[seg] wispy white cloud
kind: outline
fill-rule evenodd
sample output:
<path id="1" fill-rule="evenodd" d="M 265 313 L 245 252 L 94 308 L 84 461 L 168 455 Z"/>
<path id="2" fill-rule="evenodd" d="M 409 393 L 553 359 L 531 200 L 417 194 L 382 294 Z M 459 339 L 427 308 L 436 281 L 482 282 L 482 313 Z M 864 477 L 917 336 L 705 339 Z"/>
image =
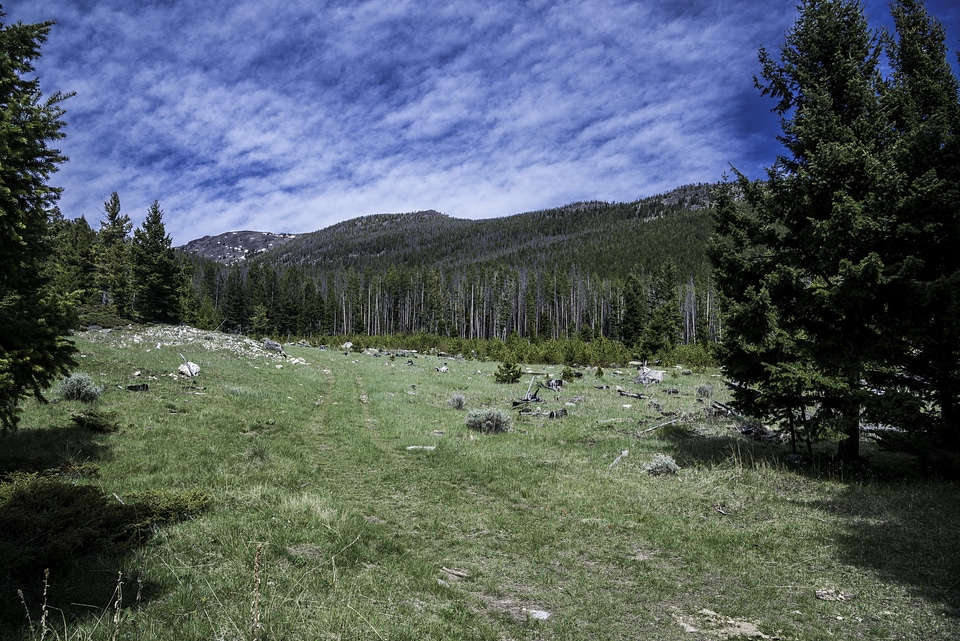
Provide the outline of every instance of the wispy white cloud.
<path id="1" fill-rule="evenodd" d="M 60 208 L 68 218 L 84 215 L 96 226 L 104 200 L 116 189 L 127 212 L 139 223 L 153 199 L 159 199 L 175 242 L 241 228 L 288 232 L 311 231 L 357 215 L 434 208 L 462 218 L 501 216 L 587 199 L 632 200 L 690 182 L 718 180 L 731 164 L 756 174 L 777 154 L 777 123 L 752 85 L 758 46 L 776 47 L 795 18 L 794 0 L 658 0 L 446 1 L 414 0 L 153 0 L 49 0 L 7 6 L 7 21 L 57 20 L 37 68 L 45 91 L 76 91 L 67 105 L 68 136 L 61 145 L 71 159 L 53 181 L 65 189 Z M 947 0 L 927 3 L 944 20 L 955 43 L 959 17 Z M 868 12 L 879 24 L 887 10 L 884 0 L 869 0 Z"/>

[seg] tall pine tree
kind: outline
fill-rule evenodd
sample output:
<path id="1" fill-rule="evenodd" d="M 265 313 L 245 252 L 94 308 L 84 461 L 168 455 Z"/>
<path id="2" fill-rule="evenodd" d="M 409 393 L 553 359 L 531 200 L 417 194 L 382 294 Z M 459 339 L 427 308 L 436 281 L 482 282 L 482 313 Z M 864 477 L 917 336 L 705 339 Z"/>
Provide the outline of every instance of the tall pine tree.
<path id="1" fill-rule="evenodd" d="M 960 251 L 960 85 L 949 64 L 943 27 L 927 13 L 921 1 L 902 0 L 892 5 L 896 34 L 886 39 L 892 74 L 882 98 L 891 122 L 892 139 L 887 153 L 896 169 L 896 179 L 890 182 L 898 187 L 889 212 L 895 239 L 889 251 L 898 268 L 891 281 L 890 312 L 892 330 L 890 344 L 896 355 L 891 365 L 872 374 L 871 383 L 884 390 L 883 421 L 906 429 L 925 443 L 926 451 L 940 449 L 960 453 Z"/>
<path id="2" fill-rule="evenodd" d="M 0 22 L 0 183 L 0 363 L 0 426 L 5 430 L 17 427 L 20 401 L 31 395 L 41 400 L 43 390 L 75 364 L 72 358 L 76 348 L 65 338 L 72 321 L 72 314 L 68 304 L 54 294 L 49 285 L 49 272 L 41 268 L 51 252 L 51 219 L 61 190 L 48 185 L 49 178 L 67 158 L 50 144 L 64 137 L 61 102 L 68 97 L 58 92 L 46 100 L 42 97 L 32 63 L 37 57 L 53 23 L 7 25 Z"/>
<path id="3" fill-rule="evenodd" d="M 751 183 L 741 174 L 739 184 L 754 220 L 747 223 L 746 245 L 732 249 L 744 256 L 737 266 L 754 285 L 726 293 L 748 297 L 739 303 L 761 315 L 752 321 L 747 314 L 726 325 L 727 358 L 725 364 L 731 374 L 744 370 L 742 359 L 747 359 L 749 377 L 738 381 L 760 399 L 773 391 L 816 407 L 815 426 L 835 430 L 843 436 L 837 458 L 846 461 L 858 460 L 861 413 L 872 395 L 860 382 L 879 357 L 883 310 L 882 290 L 887 276 L 882 254 L 890 239 L 889 221 L 879 215 L 887 198 L 889 170 L 880 153 L 886 129 L 879 101 L 878 44 L 857 1 L 804 0 L 799 7 L 800 17 L 787 35 L 778 59 L 761 49 L 762 76 L 755 82 L 763 95 L 774 98 L 783 133 L 780 139 L 788 154 L 778 157 L 764 183 Z M 758 340 L 761 350 L 753 353 L 736 344 Z"/>
<path id="4" fill-rule="evenodd" d="M 134 231 L 130 254 L 134 296 L 134 310 L 141 321 L 176 322 L 181 318 L 181 299 L 185 286 L 185 275 L 170 238 L 166 233 L 163 217 L 158 201 L 153 201 L 142 224 Z"/>
<path id="5" fill-rule="evenodd" d="M 105 219 L 101 221 L 101 227 L 99 231 L 96 255 L 96 273 L 95 280 L 101 293 L 101 306 L 108 307 L 119 316 L 127 317 L 131 314 L 133 297 L 130 271 L 129 250 L 130 241 L 129 236 L 132 226 L 129 216 L 122 214 L 120 200 L 117 192 L 113 192 L 108 200 L 104 202 Z"/>

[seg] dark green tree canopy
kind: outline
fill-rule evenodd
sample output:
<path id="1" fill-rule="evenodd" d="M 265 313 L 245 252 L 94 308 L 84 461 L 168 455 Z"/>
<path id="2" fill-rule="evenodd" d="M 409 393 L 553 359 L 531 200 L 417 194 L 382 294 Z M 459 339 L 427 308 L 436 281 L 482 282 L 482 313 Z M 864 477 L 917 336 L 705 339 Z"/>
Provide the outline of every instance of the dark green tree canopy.
<path id="1" fill-rule="evenodd" d="M 134 296 L 134 308 L 140 320 L 166 322 L 175 322 L 180 320 L 180 299 L 185 286 L 185 277 L 170 237 L 166 233 L 163 221 L 163 213 L 157 200 L 150 207 L 143 224 L 134 231 L 131 249 L 131 260 Z"/>
<path id="2" fill-rule="evenodd" d="M 101 305 L 110 307 L 121 316 L 130 316 L 133 297 L 129 258 L 130 242 L 129 234 L 132 228 L 130 217 L 122 212 L 118 193 L 114 191 L 104 205 L 105 218 L 101 222 L 98 238 L 96 260 L 96 282 L 101 292 Z"/>
<path id="3" fill-rule="evenodd" d="M 897 35 L 880 37 L 869 30 L 860 2 L 805 0 L 777 58 L 761 49 L 762 75 L 756 82 L 763 95 L 775 98 L 787 154 L 776 159 L 765 182 L 751 182 L 739 173 L 737 183 L 720 188 L 715 211 L 716 235 L 710 248 L 718 283 L 728 302 L 722 359 L 740 406 L 751 415 L 782 420 L 814 439 L 829 430 L 845 436 L 838 456 L 846 461 L 858 458 L 862 417 L 907 428 L 929 427 L 930 414 L 956 416 L 960 331 L 957 320 L 960 262 L 956 259 L 960 224 L 957 161 L 958 90 L 945 54 L 942 31 L 918 2 L 904 0 L 893 5 Z M 956 434 L 955 419 L 940 420 L 940 433 Z M 880 60 L 886 50 L 892 77 L 882 78 Z"/>
<path id="4" fill-rule="evenodd" d="M 54 296 L 49 286 L 49 272 L 42 268 L 51 251 L 51 224 L 60 190 L 48 184 L 50 177 L 67 158 L 51 144 L 63 137 L 63 110 L 60 105 L 68 96 L 58 93 L 45 100 L 41 95 L 38 79 L 28 77 L 33 71 L 32 63 L 38 56 L 52 23 L 7 25 L 0 22 L 0 247 L 0 328 L 0 424 L 5 430 L 17 425 L 19 401 L 31 394 L 42 400 L 42 391 L 72 366 L 74 347 L 64 337 L 73 320 L 69 303 Z"/>

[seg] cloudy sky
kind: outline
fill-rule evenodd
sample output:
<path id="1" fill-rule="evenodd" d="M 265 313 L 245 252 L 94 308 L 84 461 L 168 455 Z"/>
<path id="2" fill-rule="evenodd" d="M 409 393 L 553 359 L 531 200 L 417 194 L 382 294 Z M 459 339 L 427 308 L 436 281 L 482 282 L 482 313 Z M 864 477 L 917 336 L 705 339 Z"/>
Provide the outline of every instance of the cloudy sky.
<path id="1" fill-rule="evenodd" d="M 16 0 L 4 3 L 5 22 L 56 20 L 37 67 L 44 93 L 76 91 L 66 105 L 67 137 L 60 145 L 70 159 L 52 181 L 65 189 L 60 204 L 66 218 L 84 217 L 98 229 L 106 199 L 117 190 L 124 210 L 138 226 L 152 201 L 158 199 L 175 245 L 206 235 L 241 229 L 305 233 L 360 215 L 435 209 L 462 219 L 503 216 L 585 200 L 630 201 L 688 183 L 717 181 L 731 165 L 756 177 L 778 152 L 778 123 L 753 85 L 759 45 L 775 51 L 796 17 L 796 0 Z M 960 11 L 953 0 L 929 0 L 926 6 L 946 24 L 952 53 L 960 40 Z M 867 13 L 876 26 L 889 22 L 886 0 L 868 0 Z"/>

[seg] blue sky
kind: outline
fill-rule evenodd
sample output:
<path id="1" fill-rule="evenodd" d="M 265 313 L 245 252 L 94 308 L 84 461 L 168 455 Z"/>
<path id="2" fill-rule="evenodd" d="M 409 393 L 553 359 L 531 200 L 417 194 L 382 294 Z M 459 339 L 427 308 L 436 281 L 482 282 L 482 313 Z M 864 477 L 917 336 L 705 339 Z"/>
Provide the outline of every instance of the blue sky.
<path id="1" fill-rule="evenodd" d="M 5 22 L 57 20 L 37 65 L 43 92 L 75 91 L 66 105 L 67 137 L 59 145 L 70 158 L 51 182 L 65 189 L 59 205 L 68 219 L 82 215 L 97 229 L 106 199 L 117 190 L 124 210 L 137 225 L 157 198 L 175 245 L 206 235 L 241 229 L 303 233 L 362 215 L 435 209 L 460 219 L 498 217 L 585 200 L 630 201 L 692 182 L 716 182 L 732 166 L 758 177 L 779 151 L 777 121 L 753 85 L 760 45 L 774 52 L 796 18 L 796 0 L 557 0 L 465 0 L 435 2 L 431 0 L 22 0 L 4 3 Z M 960 40 L 960 10 L 952 0 L 930 0 L 926 7 L 946 24 L 952 61 Z M 864 3 L 874 25 L 889 23 L 886 1 Z"/>

